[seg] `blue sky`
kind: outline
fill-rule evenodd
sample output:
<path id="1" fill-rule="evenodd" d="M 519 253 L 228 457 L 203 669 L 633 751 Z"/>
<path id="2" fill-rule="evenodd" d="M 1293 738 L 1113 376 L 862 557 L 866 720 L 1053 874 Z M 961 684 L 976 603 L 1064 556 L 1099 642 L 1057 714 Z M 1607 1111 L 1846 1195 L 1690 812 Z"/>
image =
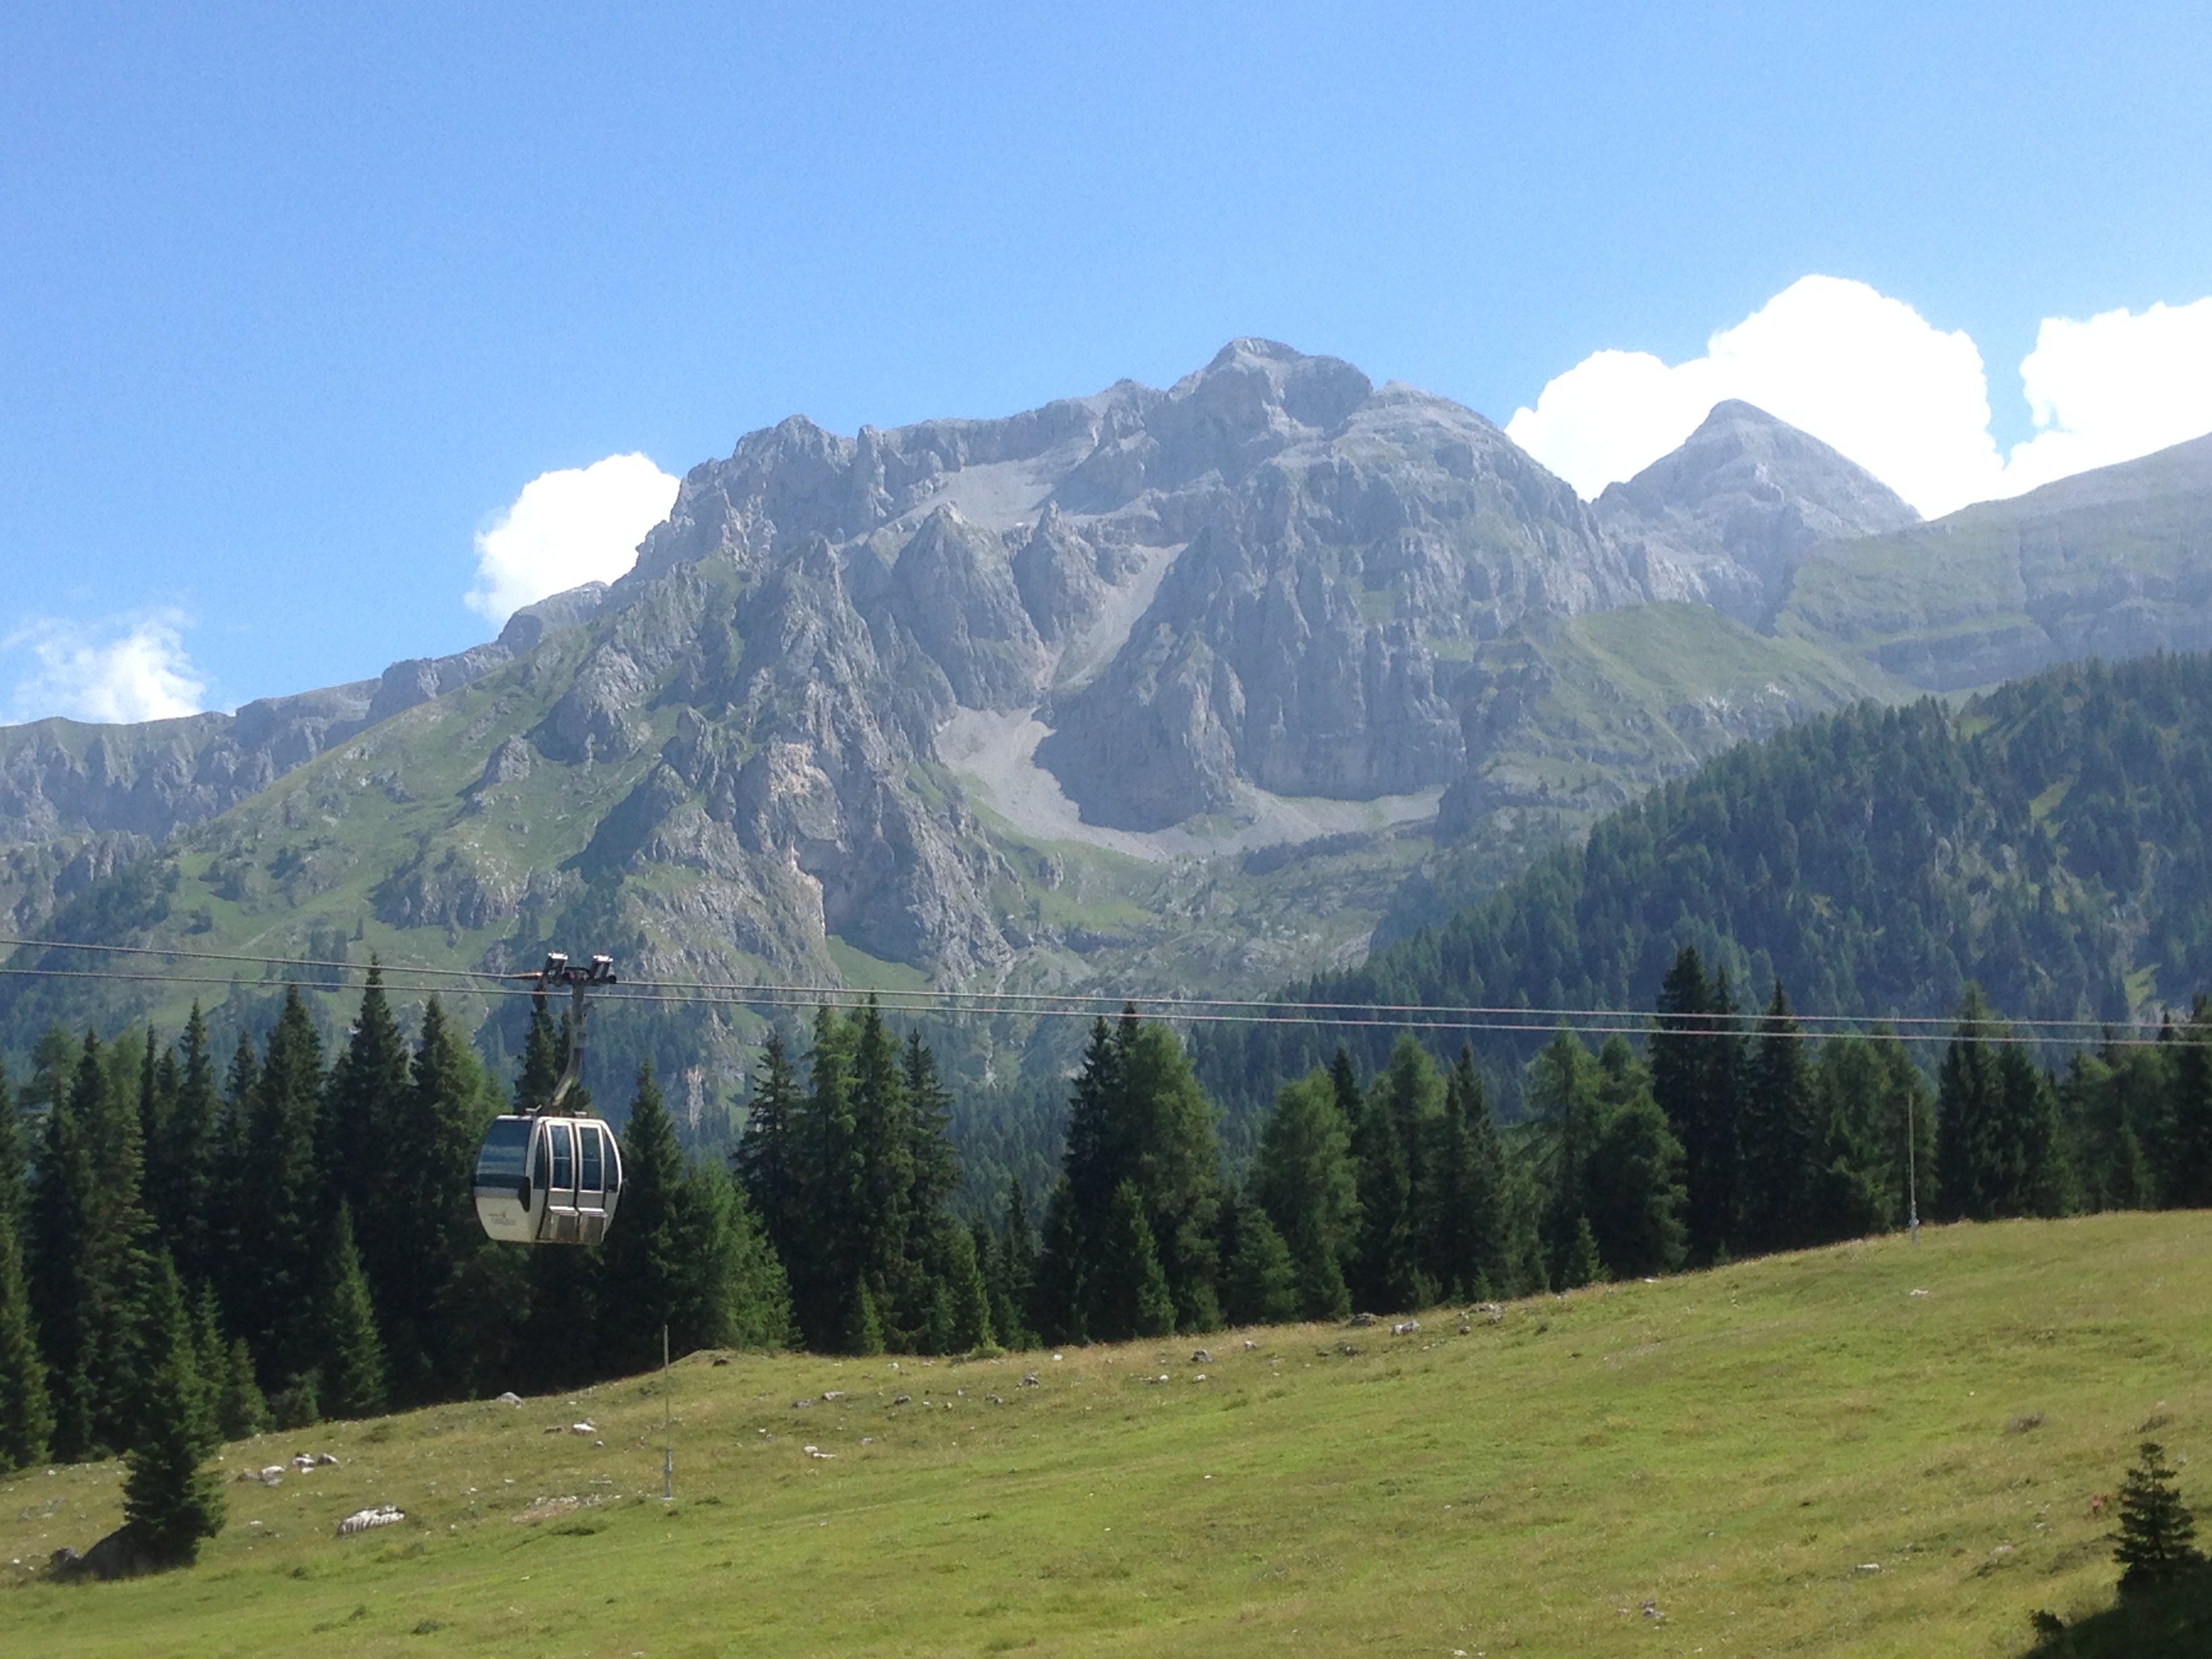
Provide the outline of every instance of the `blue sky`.
<path id="1" fill-rule="evenodd" d="M 393 658 L 457 649 L 495 630 L 463 598 L 477 580 L 477 544 L 538 475 L 640 452 L 672 473 L 729 449 L 741 432 L 801 410 L 833 428 L 1013 410 L 1128 376 L 1167 384 L 1240 333 L 1264 334 L 1455 397 L 1504 422 L 1594 353 L 1616 349 L 1678 366 L 1814 273 L 1910 307 L 1931 340 L 1963 332 L 1986 365 L 1992 456 L 2038 435 L 2019 372 L 2045 323 L 2212 296 L 2212 23 L 2202 6 L 190 6 L 75 4 L 0 12 L 0 718 L 89 709 L 84 679 L 133 640 L 197 702 L 219 705 L 374 673 Z M 1581 487 L 1634 447 L 1601 425 L 1626 383 L 1598 365 L 1516 428 Z M 1668 408 L 1723 383 L 1698 373 L 1669 381 Z"/>

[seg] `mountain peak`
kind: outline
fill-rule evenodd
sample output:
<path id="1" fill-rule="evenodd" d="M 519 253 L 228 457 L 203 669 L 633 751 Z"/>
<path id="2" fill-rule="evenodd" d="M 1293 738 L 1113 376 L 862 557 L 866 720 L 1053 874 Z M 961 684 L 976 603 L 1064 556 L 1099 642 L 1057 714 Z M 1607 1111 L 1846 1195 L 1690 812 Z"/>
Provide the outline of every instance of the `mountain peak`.
<path id="1" fill-rule="evenodd" d="M 1608 486 L 1595 505 L 1602 524 L 1639 561 L 1651 597 L 1698 599 L 1758 626 L 1774 613 L 1805 550 L 1823 541 L 1887 532 L 1919 522 L 1918 514 L 1876 477 L 1829 445 L 1750 403 L 1729 398 L 1716 404 L 1685 443 L 1625 482 Z"/>

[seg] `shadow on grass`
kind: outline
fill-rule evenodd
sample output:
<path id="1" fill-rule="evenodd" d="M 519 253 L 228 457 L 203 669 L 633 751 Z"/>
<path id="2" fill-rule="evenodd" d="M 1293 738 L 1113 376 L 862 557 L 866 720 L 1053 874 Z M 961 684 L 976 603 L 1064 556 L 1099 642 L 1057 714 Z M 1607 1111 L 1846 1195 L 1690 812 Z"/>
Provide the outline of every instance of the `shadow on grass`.
<path id="1" fill-rule="evenodd" d="M 2203 1570 L 2165 1589 L 2133 1595 L 2107 1610 L 2042 1638 L 2023 1659 L 2202 1659 L 2212 1651 L 2212 1570 Z"/>

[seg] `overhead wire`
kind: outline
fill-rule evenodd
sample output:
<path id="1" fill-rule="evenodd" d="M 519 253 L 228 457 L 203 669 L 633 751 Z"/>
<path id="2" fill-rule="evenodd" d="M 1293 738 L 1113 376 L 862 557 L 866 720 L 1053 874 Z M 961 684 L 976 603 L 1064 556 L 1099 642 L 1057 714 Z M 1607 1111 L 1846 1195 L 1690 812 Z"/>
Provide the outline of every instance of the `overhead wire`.
<path id="1" fill-rule="evenodd" d="M 1003 994 L 785 985 L 698 984 L 663 991 L 657 981 L 630 981 L 597 993 L 602 1003 L 759 1009 L 863 1006 L 871 1000 L 886 1012 L 923 1014 L 965 1012 L 1090 1020 L 1103 1018 L 1100 1003 L 1158 1011 L 1154 1017 L 1189 1024 L 1408 1030 L 1450 1033 L 1542 1035 L 1564 1028 L 1585 1036 L 1651 1036 L 1662 1017 L 1644 1010 L 1431 1006 L 1133 997 L 1073 996 L 1056 1005 L 1041 1000 L 1018 1009 L 960 1009 L 957 1002 Z M 1691 1038 L 1775 1035 L 1806 1041 L 1881 1027 L 1895 1041 L 1948 1043 L 1956 1023 L 1931 1017 L 1858 1020 L 1839 1030 L 1828 1024 L 1807 1030 L 1803 1017 L 1792 1016 L 1796 1029 L 1771 1027 L 1765 1015 L 1735 1015 L 1734 1024 L 1684 1028 L 1669 1033 Z M 328 992 L 362 989 L 362 984 L 275 977 L 250 981 L 231 976 L 0 964 L 0 976 Z M 2118 1031 L 2148 1029 L 2150 1022 L 2008 1021 L 1979 1034 L 1989 1043 L 2040 1046 L 2062 1039 L 2018 1028 L 2059 1025 L 2093 1030 L 2100 1047 L 2149 1046 L 2160 1037 L 2116 1036 Z M 513 998 L 541 994 L 539 988 L 488 972 L 375 965 L 380 972 L 422 972 L 473 979 L 464 994 Z M 311 968 L 365 977 L 371 965 L 344 961 L 248 957 L 239 953 L 177 952 L 198 958 Z M 79 945 L 145 955 L 171 955 L 157 947 Z M 1832 1024 L 1848 1017 L 1819 1016 Z"/>
<path id="2" fill-rule="evenodd" d="M 1638 1034 L 1652 1029 L 1648 1021 L 1665 1022 L 1658 1029 L 1694 1036 L 1701 1021 L 1723 1034 L 1736 1025 L 1765 1018 L 1759 1010 L 1680 1012 L 1591 1006 L 1352 1002 L 1274 998 L 1196 997 L 1176 994 L 994 991 L 932 988 L 834 988 L 793 982 L 625 979 L 629 1000 L 646 1000 L 637 993 L 696 993 L 709 1000 L 774 1006 L 862 995 L 894 999 L 903 1012 L 924 1012 L 935 1007 L 957 1012 L 1085 1017 L 1130 1005 L 1174 1019 L 1218 1021 L 1223 1011 L 1249 1011 L 1267 1017 L 1255 1023 L 1282 1024 L 1281 1015 L 1348 1014 L 1362 1024 L 1380 1015 L 1434 1022 L 1503 1021 L 1510 1030 L 1567 1021 L 1634 1019 Z M 0 947 L 75 950 L 355 973 L 368 971 L 459 980 L 479 990 L 485 982 L 528 975 L 378 961 L 367 965 L 345 958 L 294 957 L 0 936 Z M 1820 1028 L 1936 1028 L 1946 1035 L 1959 1024 L 1954 1016 L 1828 1014 L 1792 1010 L 1790 1017 L 1797 1025 Z M 2121 1029 L 2155 1029 L 2160 1020 L 2021 1016 L 1999 1022 L 2014 1029 L 2050 1032 L 2099 1034 Z M 665 994 L 658 1000 L 685 1000 Z"/>

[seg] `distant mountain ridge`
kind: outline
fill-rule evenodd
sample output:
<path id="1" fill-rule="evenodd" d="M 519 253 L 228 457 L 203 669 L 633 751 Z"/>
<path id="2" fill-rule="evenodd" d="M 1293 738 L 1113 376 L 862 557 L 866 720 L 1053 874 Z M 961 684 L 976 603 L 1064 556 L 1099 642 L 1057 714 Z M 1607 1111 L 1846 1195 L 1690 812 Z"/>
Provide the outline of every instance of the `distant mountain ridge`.
<path id="1" fill-rule="evenodd" d="M 711 980 L 1254 990 L 1362 957 L 1378 920 L 1396 933 L 1493 885 L 1603 813 L 1737 742 L 1857 701 L 1909 698 L 1931 671 L 1899 644 L 1928 634 L 1882 561 L 1948 536 L 1833 450 L 1744 404 L 1721 404 L 1681 450 L 1589 504 L 1472 410 L 1267 341 L 1241 340 L 1165 391 L 1127 383 L 1000 420 L 936 421 L 841 437 L 796 416 L 694 469 L 621 581 L 535 606 L 491 646 L 240 715 L 121 729 L 42 725 L 0 732 L 1 872 L 15 925 L 143 940 L 344 940 L 390 959 L 504 968 L 586 931 L 655 974 Z M 2176 452 L 2127 496 L 2130 538 L 2096 554 L 2110 568 L 2187 566 L 2198 530 L 2196 458 Z M 1969 641 L 2010 628 L 1973 577 L 1940 625 Z M 2052 647 L 2094 623 L 2100 588 L 2059 591 Z M 2194 626 L 2192 589 L 2168 585 L 2143 641 Z M 737 1066 L 734 1028 L 712 1041 Z"/>

